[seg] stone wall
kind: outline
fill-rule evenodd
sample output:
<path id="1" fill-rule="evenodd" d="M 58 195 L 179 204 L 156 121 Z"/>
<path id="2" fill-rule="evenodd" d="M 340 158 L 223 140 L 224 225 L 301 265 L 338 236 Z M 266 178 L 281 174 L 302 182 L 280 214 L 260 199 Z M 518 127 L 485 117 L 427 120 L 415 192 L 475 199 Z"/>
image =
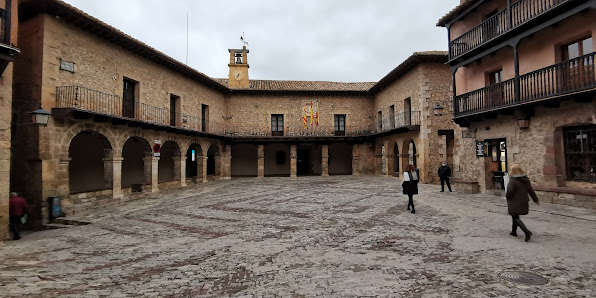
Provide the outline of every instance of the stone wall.
<path id="1" fill-rule="evenodd" d="M 475 156 L 475 140 L 505 138 L 507 146 L 507 166 L 510 167 L 514 163 L 518 163 L 524 168 L 532 182 L 537 185 L 552 187 L 596 188 L 593 183 L 582 183 L 566 181 L 565 164 L 563 152 L 562 129 L 566 127 L 589 124 L 596 124 L 596 106 L 591 102 L 578 102 L 570 99 L 562 102 L 559 108 L 536 107 L 535 116 L 530 118 L 530 126 L 526 129 L 520 129 L 517 123 L 518 115 L 500 115 L 495 119 L 486 119 L 481 123 L 473 122 L 468 130 L 475 131 L 476 139 L 463 139 L 457 150 L 457 177 L 462 179 L 479 181 L 481 191 L 486 192 L 491 174 L 484 161 L 490 157 L 470 157 Z"/>
<path id="2" fill-rule="evenodd" d="M 201 104 L 209 105 L 209 120 L 223 124 L 226 115 L 225 102 L 223 94 L 145 58 L 132 53 L 95 35 L 80 29 L 64 21 L 45 15 L 36 17 L 43 19 L 43 25 L 45 29 L 43 50 L 43 106 L 47 109 L 54 107 L 56 100 L 56 87 L 63 86 L 79 86 L 123 97 L 123 79 L 127 78 L 138 82 L 136 101 L 166 109 L 170 109 L 170 93 L 180 97 L 181 108 L 180 112 L 197 117 L 201 117 Z M 76 63 L 74 74 L 68 71 L 60 70 L 60 59 Z"/>
<path id="3" fill-rule="evenodd" d="M 363 127 L 370 121 L 369 117 L 372 113 L 373 100 L 369 97 L 359 96 L 323 96 L 304 94 L 299 95 L 234 95 L 227 99 L 227 109 L 231 118 L 228 122 L 228 127 L 242 133 L 251 132 L 271 132 L 271 114 L 283 114 L 286 134 L 303 130 L 303 105 L 310 105 L 311 101 L 318 103 L 319 119 L 319 125 L 312 126 L 308 120 L 307 129 L 324 130 L 332 133 L 334 128 L 334 114 L 346 114 L 346 131 L 354 127 L 358 128 Z"/>
<path id="4" fill-rule="evenodd" d="M 0 108 L 0 241 L 8 237 L 9 212 L 8 201 L 9 203 L 10 181 L 10 160 L 11 154 L 10 150 L 11 146 L 11 126 L 12 112 L 11 108 L 12 98 L 12 72 L 13 64 L 10 63 L 0 78 Z"/>

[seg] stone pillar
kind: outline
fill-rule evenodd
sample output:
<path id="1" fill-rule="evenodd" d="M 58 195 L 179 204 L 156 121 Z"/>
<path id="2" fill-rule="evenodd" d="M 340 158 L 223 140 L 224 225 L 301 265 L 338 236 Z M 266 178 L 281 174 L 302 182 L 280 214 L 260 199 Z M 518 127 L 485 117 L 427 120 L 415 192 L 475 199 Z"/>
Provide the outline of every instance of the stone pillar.
<path id="1" fill-rule="evenodd" d="M 208 157 L 205 155 L 203 156 L 202 157 L 202 164 L 200 170 L 200 175 L 203 183 L 207 183 L 207 161 Z"/>
<path id="2" fill-rule="evenodd" d="M 359 170 L 360 166 L 360 159 L 359 152 L 359 148 L 357 144 L 353 144 L 352 161 L 352 175 L 356 175 L 355 176 L 360 174 Z"/>
<path id="3" fill-rule="evenodd" d="M 203 156 L 201 155 L 196 155 L 195 159 L 197 171 L 197 174 L 195 178 L 195 183 L 202 183 L 203 179 L 203 174 L 202 176 L 203 170 Z"/>
<path id="4" fill-rule="evenodd" d="M 296 145 L 290 145 L 290 167 L 291 165 L 290 172 L 290 177 L 292 178 L 296 178 L 297 176 L 297 149 Z"/>
<path id="5" fill-rule="evenodd" d="M 328 159 L 329 156 L 328 151 L 328 144 L 327 146 L 326 144 L 322 146 L 322 164 L 321 162 L 322 168 L 322 176 L 329 176 Z"/>
<path id="6" fill-rule="evenodd" d="M 264 145 L 258 145 L 258 178 L 263 178 L 264 176 L 264 171 L 265 167 L 264 160 Z"/>
<path id="7" fill-rule="evenodd" d="M 151 153 L 152 154 L 148 154 L 143 158 L 144 166 L 144 184 L 151 184 L 152 180 L 152 168 L 153 154 Z"/>
<path id="8" fill-rule="evenodd" d="M 223 179 L 226 180 L 231 180 L 231 160 L 232 158 L 231 145 L 225 145 L 225 153 L 222 164 Z"/>
<path id="9" fill-rule="evenodd" d="M 114 157 L 111 159 L 112 165 L 113 180 L 112 182 L 113 198 L 122 198 L 123 196 L 121 187 L 122 183 L 122 164 L 123 158 L 119 156 L 118 157 Z"/>
<path id="10" fill-rule="evenodd" d="M 223 176 L 222 173 L 222 158 L 221 154 L 214 157 L 215 163 L 215 173 L 216 179 L 217 179 L 221 180 Z"/>
<path id="11" fill-rule="evenodd" d="M 104 185 L 106 189 L 114 187 L 113 186 L 113 182 L 114 176 L 113 169 L 114 171 L 113 164 L 113 156 L 109 156 L 102 159 L 102 160 L 104 164 Z"/>
<path id="12" fill-rule="evenodd" d="M 186 179 L 186 159 L 187 159 L 186 155 L 182 155 L 180 156 L 174 157 L 175 159 L 175 165 L 177 161 L 178 164 L 179 162 L 179 167 L 178 165 L 180 176 L 180 186 L 183 187 L 187 186 Z"/>
<path id="13" fill-rule="evenodd" d="M 158 177 L 159 161 L 160 157 L 151 157 L 151 192 L 156 192 L 159 190 L 158 185 L 159 184 Z"/>

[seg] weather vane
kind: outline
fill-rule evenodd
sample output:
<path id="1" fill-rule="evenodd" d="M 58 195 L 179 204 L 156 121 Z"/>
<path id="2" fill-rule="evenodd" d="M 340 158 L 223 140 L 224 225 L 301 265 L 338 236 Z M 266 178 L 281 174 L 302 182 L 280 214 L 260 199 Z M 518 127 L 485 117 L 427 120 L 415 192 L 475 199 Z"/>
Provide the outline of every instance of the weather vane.
<path id="1" fill-rule="evenodd" d="M 245 33 L 244 35 L 244 32 L 243 32 L 240 38 L 240 39 L 244 44 L 244 46 L 248 46 L 248 43 L 244 37 Z"/>

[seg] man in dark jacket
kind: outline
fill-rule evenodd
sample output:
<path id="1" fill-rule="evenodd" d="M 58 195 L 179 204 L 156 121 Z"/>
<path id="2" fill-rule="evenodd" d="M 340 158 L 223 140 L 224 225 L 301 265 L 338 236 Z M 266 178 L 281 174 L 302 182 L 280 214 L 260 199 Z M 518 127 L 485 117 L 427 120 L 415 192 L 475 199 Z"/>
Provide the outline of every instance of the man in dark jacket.
<path id="1" fill-rule="evenodd" d="M 13 240 L 20 240 L 20 230 L 22 222 L 22 217 L 26 214 L 28 210 L 28 206 L 24 198 L 18 196 L 16 192 L 11 192 L 9 200 L 9 221 L 10 229 L 13 235 Z"/>
<path id="2" fill-rule="evenodd" d="M 444 184 L 446 183 L 450 192 L 452 192 L 452 190 L 450 184 L 451 170 L 449 166 L 447 165 L 445 161 L 443 161 L 441 166 L 439 167 L 438 172 L 438 176 L 440 177 L 441 185 L 441 192 L 444 192 Z"/>

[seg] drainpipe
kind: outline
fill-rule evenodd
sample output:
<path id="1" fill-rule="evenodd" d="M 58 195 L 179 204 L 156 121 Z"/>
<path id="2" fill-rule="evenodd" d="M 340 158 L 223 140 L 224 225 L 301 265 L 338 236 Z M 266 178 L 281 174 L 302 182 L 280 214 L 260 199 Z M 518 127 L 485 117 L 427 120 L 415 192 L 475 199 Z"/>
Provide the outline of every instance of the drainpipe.
<path id="1" fill-rule="evenodd" d="M 518 48 L 519 40 L 518 40 L 513 43 L 514 58 L 514 67 L 515 73 L 514 86 L 515 102 L 519 102 L 521 98 L 520 86 L 519 69 L 519 61 Z"/>

